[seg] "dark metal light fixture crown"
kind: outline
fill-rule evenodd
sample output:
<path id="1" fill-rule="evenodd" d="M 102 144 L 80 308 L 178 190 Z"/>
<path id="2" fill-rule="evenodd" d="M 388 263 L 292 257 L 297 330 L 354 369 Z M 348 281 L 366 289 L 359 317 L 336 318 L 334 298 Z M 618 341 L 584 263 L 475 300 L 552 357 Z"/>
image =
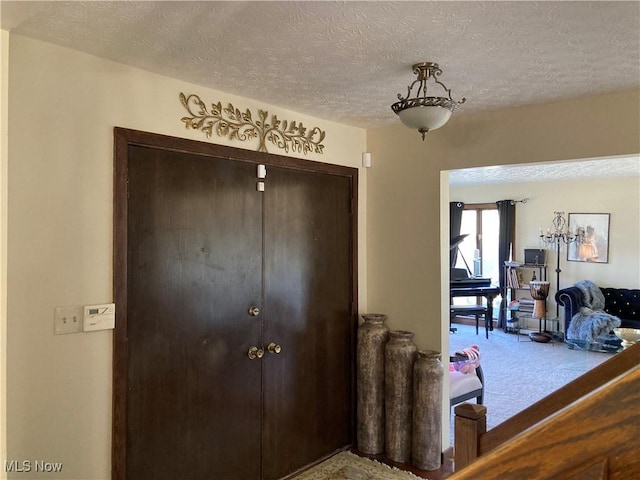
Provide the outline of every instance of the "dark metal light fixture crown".
<path id="1" fill-rule="evenodd" d="M 392 110 L 399 116 L 401 121 L 407 126 L 418 130 L 424 140 L 426 134 L 430 131 L 441 127 L 446 124 L 453 112 L 466 101 L 466 97 L 459 101 L 454 101 L 451 96 L 451 90 L 436 78 L 443 74 L 437 63 L 425 62 L 412 65 L 413 71 L 418 77 L 408 88 L 407 97 L 398 94 L 399 101 L 391 106 Z M 436 85 L 440 85 L 449 97 L 441 97 L 427 96 L 427 82 L 431 77 Z M 418 84 L 415 97 L 411 98 L 413 87 Z"/>

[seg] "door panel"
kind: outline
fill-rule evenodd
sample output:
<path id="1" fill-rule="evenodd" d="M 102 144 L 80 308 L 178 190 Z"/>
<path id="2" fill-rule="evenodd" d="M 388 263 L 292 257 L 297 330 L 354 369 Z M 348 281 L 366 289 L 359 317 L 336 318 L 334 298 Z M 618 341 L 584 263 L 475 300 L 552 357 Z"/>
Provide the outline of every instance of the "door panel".
<path id="1" fill-rule="evenodd" d="M 127 313 L 128 363 L 126 479 L 133 480 L 236 478 L 253 479 L 260 478 L 261 360 L 249 360 L 247 353 L 251 345 L 260 345 L 260 317 L 251 317 L 247 311 L 252 304 L 261 307 L 262 249 L 262 196 L 255 188 L 255 166 L 248 163 L 172 152 L 158 149 L 129 146 L 128 253 L 128 309 Z"/>
<path id="2" fill-rule="evenodd" d="M 265 202 L 265 281 L 264 344 L 275 343 L 282 347 L 280 354 L 266 354 L 264 360 L 264 480 L 275 480 L 352 443 L 352 372 L 353 352 L 351 227 L 351 186 L 349 178 L 274 167 L 269 167 L 266 181 Z"/>
<path id="3" fill-rule="evenodd" d="M 357 283 L 355 209 L 351 195 L 357 195 L 357 169 L 116 128 L 114 276 L 117 323 L 114 338 L 114 428 L 112 477 L 116 480 L 212 479 L 276 480 L 353 443 L 355 335 Z M 266 354 L 262 360 L 250 360 L 246 354 L 251 346 L 265 347 L 272 341 L 282 346 L 280 354 Z M 256 164 L 267 164 L 266 192 L 256 192 Z M 249 316 L 249 306 L 261 307 L 261 315 Z"/>

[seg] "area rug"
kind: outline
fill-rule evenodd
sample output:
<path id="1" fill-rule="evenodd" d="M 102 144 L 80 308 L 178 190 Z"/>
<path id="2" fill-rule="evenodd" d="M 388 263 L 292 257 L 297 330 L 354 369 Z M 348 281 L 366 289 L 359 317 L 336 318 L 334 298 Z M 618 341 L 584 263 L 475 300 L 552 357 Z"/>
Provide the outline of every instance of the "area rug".
<path id="1" fill-rule="evenodd" d="M 370 459 L 364 458 L 348 452 L 341 452 L 310 469 L 295 477 L 295 480 L 420 480 L 418 477 L 412 474 Z"/>

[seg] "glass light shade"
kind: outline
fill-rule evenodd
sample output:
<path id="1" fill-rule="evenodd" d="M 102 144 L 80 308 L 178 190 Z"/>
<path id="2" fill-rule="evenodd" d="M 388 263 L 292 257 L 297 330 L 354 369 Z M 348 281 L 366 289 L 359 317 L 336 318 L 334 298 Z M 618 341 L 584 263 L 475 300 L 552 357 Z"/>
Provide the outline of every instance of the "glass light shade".
<path id="1" fill-rule="evenodd" d="M 443 126 L 447 123 L 452 114 L 449 109 L 438 106 L 414 106 L 398 112 L 398 115 L 403 124 L 412 129 L 423 131 L 429 131 L 434 130 Z"/>

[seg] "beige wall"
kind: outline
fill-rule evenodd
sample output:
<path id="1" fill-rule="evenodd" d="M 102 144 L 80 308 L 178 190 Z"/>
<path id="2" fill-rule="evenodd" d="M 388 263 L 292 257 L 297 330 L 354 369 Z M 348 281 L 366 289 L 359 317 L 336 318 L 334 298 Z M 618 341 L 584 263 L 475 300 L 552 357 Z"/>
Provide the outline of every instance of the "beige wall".
<path id="1" fill-rule="evenodd" d="M 7 338 L 6 333 L 7 325 L 7 307 L 6 303 L 7 289 L 7 248 L 7 198 L 8 134 L 8 112 L 5 107 L 0 112 L 0 465 L 4 465 L 6 454 L 6 364 Z M 7 32 L 0 30 L 0 91 L 0 103 L 5 106 L 8 101 L 8 64 L 9 36 Z M 6 479 L 6 473 L 3 467 L 0 471 L 0 479 Z"/>
<path id="2" fill-rule="evenodd" d="M 640 90 L 590 97 L 555 103 L 471 114 L 457 113 L 445 127 L 429 134 L 423 143 L 418 133 L 398 123 L 392 126 L 367 130 L 367 150 L 372 153 L 374 163 L 368 174 L 367 236 L 368 310 L 388 314 L 390 328 L 414 331 L 417 347 L 448 352 L 448 260 L 448 170 L 469 167 L 566 160 L 640 153 Z M 443 405 L 443 424 L 448 426 L 448 387 L 445 383 Z M 443 428 L 443 443 L 448 446 L 449 431 Z"/>
<path id="3" fill-rule="evenodd" d="M 257 145 L 234 142 L 215 136 L 209 141 L 200 131 L 186 130 L 180 119 L 185 113 L 178 99 L 179 92 L 197 93 L 207 102 L 231 102 L 242 109 L 266 109 L 284 119 L 296 120 L 326 130 L 325 153 L 310 155 L 304 158 L 359 167 L 366 144 L 366 132 L 186 83 L 19 36 L 11 35 L 9 104 L 8 265 L 8 459 L 64 462 L 63 474 L 43 474 L 42 478 L 110 479 L 112 348 L 112 331 L 53 336 L 53 313 L 56 306 L 112 302 L 112 208 L 113 126 L 119 126 L 255 150 Z M 361 175 L 360 254 L 365 256 L 366 206 L 366 175 Z M 366 271 L 360 261 L 361 305 L 366 305 Z M 273 153 L 284 154 L 282 150 L 270 149 Z"/>
<path id="4" fill-rule="evenodd" d="M 368 309 L 388 314 L 390 327 L 414 330 L 418 347 L 440 349 L 441 312 L 439 303 L 433 298 L 441 293 L 440 237 L 441 201 L 448 204 L 448 193 L 440 188 L 440 172 L 458 168 L 578 159 L 640 153 L 640 90 L 555 103 L 497 111 L 454 116 L 448 125 L 429 134 L 423 143 L 418 133 L 399 125 L 368 130 L 367 145 L 374 158 L 374 165 L 368 173 Z"/>
<path id="5" fill-rule="evenodd" d="M 539 241 L 539 230 L 552 227 L 553 212 L 558 210 L 567 213 L 610 213 L 609 262 L 605 264 L 570 262 L 566 259 L 566 249 L 562 250 L 560 256 L 560 286 L 564 288 L 584 279 L 588 279 L 601 286 L 632 288 L 640 288 L 640 249 L 638 243 L 640 236 L 640 177 L 622 177 L 581 180 L 567 180 L 552 182 L 538 182 L 450 187 L 450 197 L 452 201 L 462 201 L 466 203 L 491 203 L 497 200 L 529 198 L 527 202 L 516 204 L 516 241 L 514 247 L 514 260 L 523 261 L 524 248 L 544 248 Z M 548 278 L 551 284 L 548 306 L 555 316 L 555 303 L 553 299 L 555 293 L 557 256 L 555 250 L 547 250 Z"/>

